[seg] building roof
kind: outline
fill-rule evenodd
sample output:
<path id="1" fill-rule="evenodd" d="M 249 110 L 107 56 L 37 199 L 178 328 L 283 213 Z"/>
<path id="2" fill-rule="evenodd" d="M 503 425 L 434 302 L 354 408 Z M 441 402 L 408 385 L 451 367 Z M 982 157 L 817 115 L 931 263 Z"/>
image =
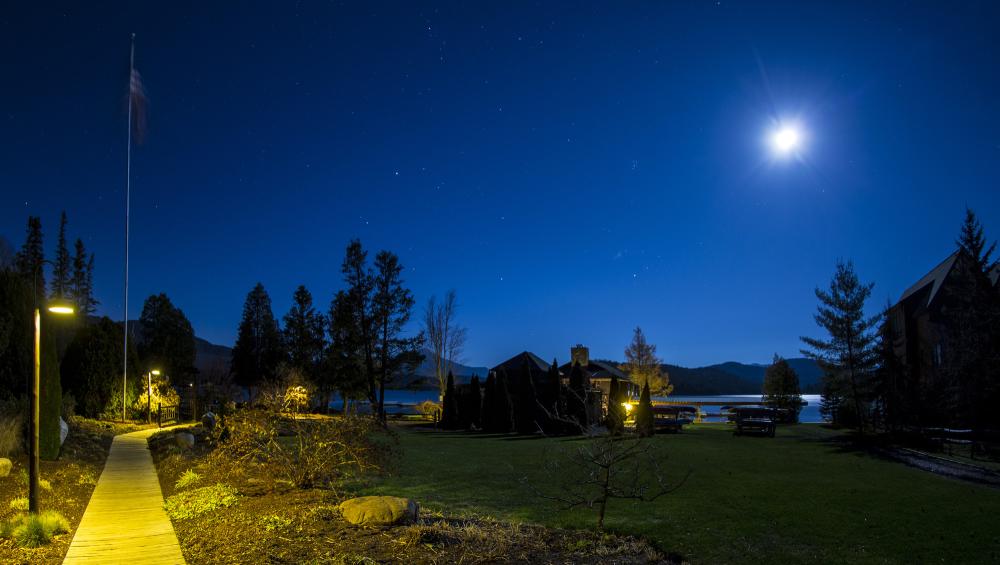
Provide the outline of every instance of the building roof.
<path id="1" fill-rule="evenodd" d="M 628 377 L 616 367 L 611 364 L 600 361 L 595 361 L 591 360 L 587 365 L 581 368 L 588 373 L 591 378 L 607 378 L 616 377 L 620 380 L 627 381 Z M 567 363 L 560 367 L 560 371 L 564 374 L 568 375 L 571 371 L 573 366 L 572 363 Z"/>
<path id="2" fill-rule="evenodd" d="M 532 371 L 536 370 L 544 372 L 548 371 L 550 365 L 536 355 L 528 351 L 524 351 L 516 355 L 492 368 L 491 371 L 498 371 L 503 370 L 510 373 L 520 370 L 523 365 L 527 362 L 528 366 Z"/>
<path id="3" fill-rule="evenodd" d="M 944 281 L 952 269 L 959 255 L 959 250 L 949 256 L 904 292 L 899 301 L 902 302 L 926 288 L 930 288 L 924 305 L 930 305 L 940 289 Z"/>

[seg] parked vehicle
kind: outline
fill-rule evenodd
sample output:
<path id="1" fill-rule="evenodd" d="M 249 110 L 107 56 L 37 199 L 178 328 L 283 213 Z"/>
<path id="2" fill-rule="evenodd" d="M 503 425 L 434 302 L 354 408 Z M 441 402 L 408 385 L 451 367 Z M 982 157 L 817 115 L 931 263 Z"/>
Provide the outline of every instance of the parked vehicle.
<path id="1" fill-rule="evenodd" d="M 736 426 L 735 435 L 753 434 L 758 435 L 765 435 L 769 437 L 774 437 L 776 428 L 776 413 L 774 409 L 766 407 L 731 407 L 732 420 Z"/>
<path id="2" fill-rule="evenodd" d="M 676 433 L 682 430 L 683 426 L 691 423 L 695 420 L 698 410 L 695 406 L 669 405 L 653 405 L 653 412 L 654 426 L 657 431 L 664 431 L 670 433 Z"/>

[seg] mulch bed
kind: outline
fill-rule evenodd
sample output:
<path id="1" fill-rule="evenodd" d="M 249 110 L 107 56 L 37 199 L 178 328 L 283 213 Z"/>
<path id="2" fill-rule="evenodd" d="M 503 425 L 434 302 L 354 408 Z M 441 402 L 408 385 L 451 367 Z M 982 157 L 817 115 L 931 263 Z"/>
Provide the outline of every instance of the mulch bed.
<path id="1" fill-rule="evenodd" d="M 104 423 L 78 418 L 72 424 L 58 461 L 40 461 L 40 477 L 50 483 L 51 491 L 40 487 L 39 504 L 41 510 L 57 510 L 71 523 L 71 531 L 54 537 L 49 545 L 31 549 L 18 547 L 13 540 L 0 539 L 0 563 L 15 564 L 61 563 L 101 473 L 114 435 L 126 430 L 121 425 Z M 26 453 L 12 458 L 14 466 L 9 476 L 0 478 L 0 520 L 8 520 L 22 512 L 11 509 L 11 500 L 20 497 L 27 497 L 28 491 L 27 479 L 28 459 Z"/>
<path id="2" fill-rule="evenodd" d="M 220 482 L 236 487 L 241 494 L 236 504 L 193 517 L 174 521 L 174 527 L 187 562 L 203 564 L 269 563 L 277 564 L 322 563 L 483 563 L 506 562 L 556 563 L 667 563 L 672 562 L 647 543 L 636 538 L 504 522 L 481 516 L 446 516 L 422 510 L 418 523 L 388 528 L 360 528 L 349 524 L 341 516 L 337 508 L 343 497 L 332 491 L 323 489 L 299 489 L 287 486 L 269 490 L 253 479 L 237 479 L 214 472 L 204 457 L 208 450 L 204 436 L 195 428 L 196 446 L 194 450 L 180 449 L 170 437 L 153 438 L 150 442 L 165 498 L 174 494 L 176 480 L 189 468 L 201 475 L 197 485 L 206 486 Z"/>

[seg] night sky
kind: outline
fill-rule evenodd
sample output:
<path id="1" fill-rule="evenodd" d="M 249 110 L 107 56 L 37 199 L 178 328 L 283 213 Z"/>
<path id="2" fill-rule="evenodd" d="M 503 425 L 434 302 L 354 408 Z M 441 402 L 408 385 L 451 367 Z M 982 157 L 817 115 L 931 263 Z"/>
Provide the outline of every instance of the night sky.
<path id="1" fill-rule="evenodd" d="M 342 283 L 339 268 L 348 239 L 358 236 L 368 249 L 397 251 L 420 309 L 430 295 L 456 288 L 469 335 L 466 362 L 490 366 L 524 349 L 565 362 L 572 343 L 586 343 L 594 356 L 620 358 L 634 326 L 641 325 L 666 361 L 687 366 L 798 355 L 800 335 L 816 335 L 814 287 L 827 284 L 838 258 L 853 259 L 861 279 L 875 282 L 873 313 L 950 253 L 967 205 L 977 210 L 991 240 L 1000 235 L 1000 3 L 711 2 L 650 3 L 238 3 L 103 3 L 102 7 L 6 5 L 0 14 L 0 234 L 20 247 L 28 214 L 42 216 L 48 256 L 53 256 L 60 210 L 68 212 L 70 233 L 96 252 L 96 290 L 102 313 L 121 320 L 128 34 L 137 33 L 137 61 L 150 101 L 146 142 L 135 150 L 129 315 L 136 318 L 146 295 L 165 291 L 190 319 L 200 337 L 231 346 L 246 293 L 260 280 L 281 317 L 297 284 L 307 284 L 323 312 Z M 777 159 L 767 141 L 777 122 L 800 124 L 806 141 L 798 155 Z"/>

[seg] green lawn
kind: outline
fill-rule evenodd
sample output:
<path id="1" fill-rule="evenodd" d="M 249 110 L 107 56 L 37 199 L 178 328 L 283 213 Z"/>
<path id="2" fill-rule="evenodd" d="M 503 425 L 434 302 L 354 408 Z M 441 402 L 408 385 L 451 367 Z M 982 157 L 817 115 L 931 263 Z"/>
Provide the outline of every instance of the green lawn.
<path id="1" fill-rule="evenodd" d="M 733 436 L 724 425 L 695 425 L 680 435 L 664 435 L 654 438 L 668 455 L 667 470 L 675 478 L 692 471 L 683 488 L 652 503 L 617 501 L 608 509 L 607 526 L 616 532 L 644 535 L 666 551 L 677 552 L 694 563 L 793 563 L 797 562 L 948 563 L 1000 562 L 1000 490 L 954 481 L 846 449 L 835 432 L 811 424 L 780 428 L 776 439 Z M 562 511 L 546 500 L 537 499 L 516 480 L 523 475 L 538 484 L 546 482 L 544 458 L 581 440 L 486 437 L 460 433 L 422 431 L 399 427 L 403 458 L 399 473 L 365 490 L 369 493 L 397 494 L 414 498 L 427 507 L 454 513 L 484 513 L 499 517 L 566 527 L 593 527 L 594 515 L 585 509 Z"/>

